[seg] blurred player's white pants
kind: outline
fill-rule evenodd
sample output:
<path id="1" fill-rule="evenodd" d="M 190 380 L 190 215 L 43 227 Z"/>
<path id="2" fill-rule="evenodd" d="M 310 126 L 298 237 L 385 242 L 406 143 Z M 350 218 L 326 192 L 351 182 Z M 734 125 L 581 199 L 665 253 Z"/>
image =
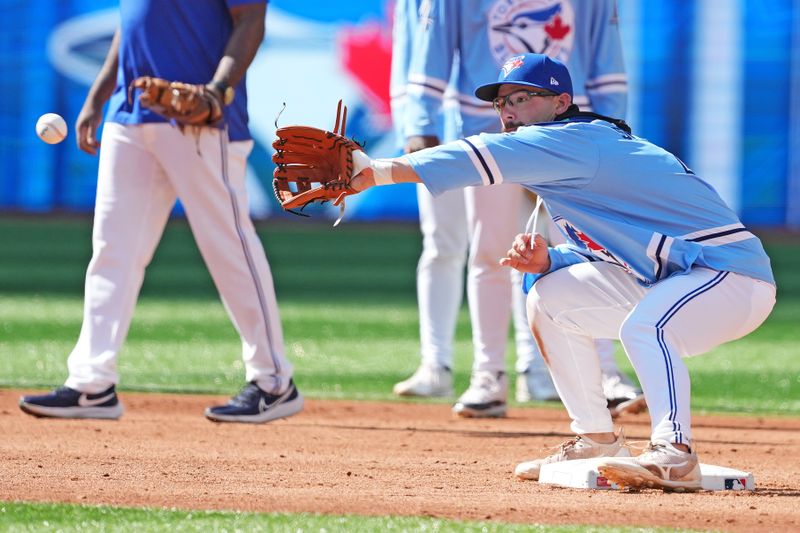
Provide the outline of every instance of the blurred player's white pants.
<path id="1" fill-rule="evenodd" d="M 523 197 L 518 185 L 449 191 L 434 198 L 423 185 L 418 187 L 418 199 L 423 240 L 423 249 L 417 271 L 417 286 L 420 315 L 421 352 L 423 363 L 452 368 L 454 332 L 463 292 L 463 273 L 469 250 L 467 287 L 474 348 L 473 370 L 505 371 L 504 357 L 511 313 L 511 296 L 512 292 L 510 270 L 499 266 L 498 261 L 506 252 L 515 235 L 521 230 L 518 217 Z M 486 213 L 492 213 L 491 218 L 487 220 Z"/>
<path id="2" fill-rule="evenodd" d="M 453 368 L 453 343 L 458 312 L 462 301 L 465 259 L 468 247 L 468 234 L 463 189 L 448 191 L 434 198 L 423 185 L 418 185 L 417 189 L 423 247 L 417 268 L 417 292 L 419 312 L 421 352 L 423 365 Z"/>
<path id="3" fill-rule="evenodd" d="M 220 130 L 209 128 L 189 128 L 184 132 L 169 124 L 124 125 L 105 123 L 102 136 L 93 235 L 93 256 L 86 275 L 84 315 L 79 339 L 68 360 L 69 376 L 65 385 L 89 393 L 97 393 L 118 382 L 117 355 L 127 334 L 146 268 L 152 258 L 176 199 L 180 198 L 197 244 L 227 310 L 241 338 L 247 381 L 256 381 L 261 388 L 269 392 L 285 391 L 293 370 L 285 356 L 282 331 L 269 264 L 249 216 L 245 185 L 246 160 L 252 147 L 252 141 L 229 143 Z"/>
<path id="4" fill-rule="evenodd" d="M 621 268 L 608 263 L 593 262 L 576 264 L 549 274 L 536 282 L 528 295 L 528 315 L 544 356 L 548 361 L 556 388 L 572 420 L 571 429 L 578 434 L 613 431 L 613 425 L 601 384 L 600 368 L 592 337 L 619 338 L 640 380 L 652 419 L 652 438 L 687 444 L 692 440 L 690 421 L 690 379 L 682 357 L 702 354 L 726 342 L 742 337 L 755 329 L 766 319 L 775 304 L 775 287 L 768 283 L 734 273 L 697 268 L 684 275 L 675 275 L 647 289 Z"/>
<path id="5" fill-rule="evenodd" d="M 471 187 L 464 190 L 451 190 L 434 198 L 423 185 L 418 186 L 418 201 L 423 242 L 423 250 L 417 267 L 417 290 L 420 320 L 421 355 L 424 364 L 452 368 L 455 327 L 463 293 L 463 273 L 469 251 L 467 284 L 474 350 L 473 371 L 505 371 L 505 352 L 513 301 L 513 309 L 518 372 L 529 370 L 548 373 L 530 332 L 525 311 L 525 296 L 521 289 L 520 274 L 497 263 L 505 255 L 515 236 L 523 231 L 534 204 L 519 185 L 505 184 L 489 187 Z M 612 341 L 601 340 L 598 344 L 603 371 L 616 371 Z M 563 242 L 563 236 L 542 207 L 541 221 L 549 221 L 551 228 L 549 237 L 557 242 Z"/>

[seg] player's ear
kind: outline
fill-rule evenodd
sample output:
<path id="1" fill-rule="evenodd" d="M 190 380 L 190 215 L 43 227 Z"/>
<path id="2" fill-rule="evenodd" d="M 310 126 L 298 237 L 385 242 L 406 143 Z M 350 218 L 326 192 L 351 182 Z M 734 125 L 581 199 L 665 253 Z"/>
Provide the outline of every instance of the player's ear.
<path id="1" fill-rule="evenodd" d="M 560 93 L 556 98 L 557 105 L 556 110 L 556 115 L 559 115 L 563 113 L 569 108 L 572 103 L 572 100 L 568 93 Z"/>

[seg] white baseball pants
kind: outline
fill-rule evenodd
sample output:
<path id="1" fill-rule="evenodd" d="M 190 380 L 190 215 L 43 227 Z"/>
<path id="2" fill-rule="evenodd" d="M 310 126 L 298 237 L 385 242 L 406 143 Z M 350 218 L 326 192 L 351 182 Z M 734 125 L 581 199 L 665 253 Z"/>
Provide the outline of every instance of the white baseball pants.
<path id="1" fill-rule="evenodd" d="M 468 252 L 467 292 L 469 303 L 474 349 L 473 370 L 505 371 L 504 357 L 511 313 L 511 278 L 509 269 L 498 265 L 499 258 L 504 256 L 515 235 L 520 232 L 519 217 L 523 196 L 520 186 L 502 185 L 494 187 L 473 187 L 462 190 L 455 190 L 433 197 L 424 186 L 418 186 L 418 200 L 423 241 L 423 249 L 417 269 L 417 288 L 420 317 L 421 352 L 423 364 L 452 367 L 454 331 L 463 293 L 463 275 Z"/>
<path id="2" fill-rule="evenodd" d="M 117 355 L 127 334 L 146 268 L 154 253 L 176 199 L 180 198 L 198 247 L 237 331 L 241 335 L 246 378 L 269 392 L 281 392 L 287 388 L 293 369 L 285 357 L 282 331 L 269 264 L 249 216 L 245 180 L 246 163 L 253 141 L 227 143 L 227 133 L 211 128 L 187 128 L 184 132 L 168 123 L 128 125 L 105 123 L 102 136 L 93 235 L 93 255 L 86 274 L 84 318 L 79 338 L 68 360 L 69 376 L 65 385 L 89 393 L 97 393 L 118 382 Z"/>
<path id="3" fill-rule="evenodd" d="M 417 192 L 421 231 L 423 238 L 423 248 L 417 267 L 417 292 L 420 326 L 420 336 L 422 363 L 429 366 L 452 368 L 454 336 L 458 313 L 462 302 L 465 263 L 468 246 L 468 234 L 463 190 L 452 190 L 435 197 L 429 193 L 425 185 L 418 185 Z"/>
<path id="4" fill-rule="evenodd" d="M 603 393 L 599 363 L 592 337 L 620 339 L 641 383 L 651 416 L 652 439 L 689 444 L 692 438 L 690 420 L 690 379 L 682 358 L 704 353 L 726 342 L 742 337 L 756 329 L 768 316 L 775 303 L 775 287 L 768 283 L 734 273 L 695 268 L 687 274 L 673 276 L 648 288 L 641 285 L 621 268 L 607 263 L 592 262 L 573 265 L 540 278 L 528 295 L 527 306 L 531 329 L 539 347 L 550 368 L 554 383 L 572 420 L 571 428 L 576 434 L 613 431 L 613 425 Z"/>

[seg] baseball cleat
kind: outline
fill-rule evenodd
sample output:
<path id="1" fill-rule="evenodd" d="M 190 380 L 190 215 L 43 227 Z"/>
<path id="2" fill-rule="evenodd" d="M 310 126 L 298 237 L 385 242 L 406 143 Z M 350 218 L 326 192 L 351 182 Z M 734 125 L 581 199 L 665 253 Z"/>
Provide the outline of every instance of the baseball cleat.
<path id="1" fill-rule="evenodd" d="M 607 400 L 607 404 L 613 419 L 623 414 L 635 414 L 643 411 L 646 407 L 646 403 L 644 395 L 641 389 L 636 386 L 627 376 L 618 371 L 610 373 L 603 373 L 602 378 L 602 383 L 604 394 Z"/>
<path id="2" fill-rule="evenodd" d="M 411 377 L 394 385 L 393 390 L 394 394 L 399 396 L 420 397 L 450 397 L 454 395 L 453 384 L 453 378 L 451 370 L 446 367 L 441 367 L 422 364 Z"/>
<path id="3" fill-rule="evenodd" d="M 630 457 L 630 452 L 625 445 L 624 433 L 621 429 L 615 443 L 605 444 L 598 443 L 587 437 L 580 435 L 562 444 L 558 452 L 547 457 L 518 464 L 515 470 L 515 476 L 523 480 L 538 480 L 540 471 L 542 465 L 572 460 L 602 457 Z"/>
<path id="4" fill-rule="evenodd" d="M 609 410 L 611 415 L 614 419 L 624 414 L 637 414 L 647 410 L 647 404 L 643 393 L 634 398 L 620 402 L 615 405 L 609 405 Z"/>
<path id="5" fill-rule="evenodd" d="M 124 410 L 115 391 L 115 386 L 113 385 L 104 391 L 95 394 L 85 393 L 65 386 L 56 389 L 49 394 L 34 396 L 22 396 L 19 401 L 19 406 L 22 411 L 37 417 L 81 419 L 119 419 Z"/>
<path id="6" fill-rule="evenodd" d="M 291 379 L 287 390 L 280 394 L 271 394 L 264 391 L 253 382 L 249 383 L 234 397 L 226 405 L 209 407 L 205 411 L 205 416 L 211 421 L 220 422 L 262 423 L 291 416 L 300 412 L 305 402 Z"/>
<path id="7" fill-rule="evenodd" d="M 451 410 L 456 416 L 467 418 L 488 418 L 505 417 L 507 409 L 508 383 L 507 375 L 503 372 L 479 371 L 472 374 L 470 386 L 461 396 Z"/>
<path id="8" fill-rule="evenodd" d="M 549 372 L 537 372 L 529 369 L 529 370 L 517 374 L 516 383 L 516 391 L 515 396 L 517 401 L 522 403 L 532 401 L 559 401 L 560 397 L 554 385 Z"/>
<path id="9" fill-rule="evenodd" d="M 623 488 L 633 489 L 658 488 L 668 491 L 695 491 L 701 489 L 701 473 L 697 456 L 693 451 L 685 452 L 674 447 L 671 443 L 664 441 L 656 441 L 650 443 L 649 447 L 638 457 L 626 459 L 619 459 L 611 458 L 598 465 L 598 473 Z"/>

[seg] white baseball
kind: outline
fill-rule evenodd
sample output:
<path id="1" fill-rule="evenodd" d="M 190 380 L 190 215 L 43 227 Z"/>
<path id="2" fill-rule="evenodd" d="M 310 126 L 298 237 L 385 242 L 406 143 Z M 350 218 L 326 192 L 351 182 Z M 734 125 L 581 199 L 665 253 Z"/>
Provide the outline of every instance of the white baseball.
<path id="1" fill-rule="evenodd" d="M 66 137 L 68 132 L 65 120 L 59 115 L 55 113 L 46 113 L 37 120 L 36 127 L 36 132 L 39 138 L 46 143 L 51 144 L 56 144 L 60 142 Z"/>

